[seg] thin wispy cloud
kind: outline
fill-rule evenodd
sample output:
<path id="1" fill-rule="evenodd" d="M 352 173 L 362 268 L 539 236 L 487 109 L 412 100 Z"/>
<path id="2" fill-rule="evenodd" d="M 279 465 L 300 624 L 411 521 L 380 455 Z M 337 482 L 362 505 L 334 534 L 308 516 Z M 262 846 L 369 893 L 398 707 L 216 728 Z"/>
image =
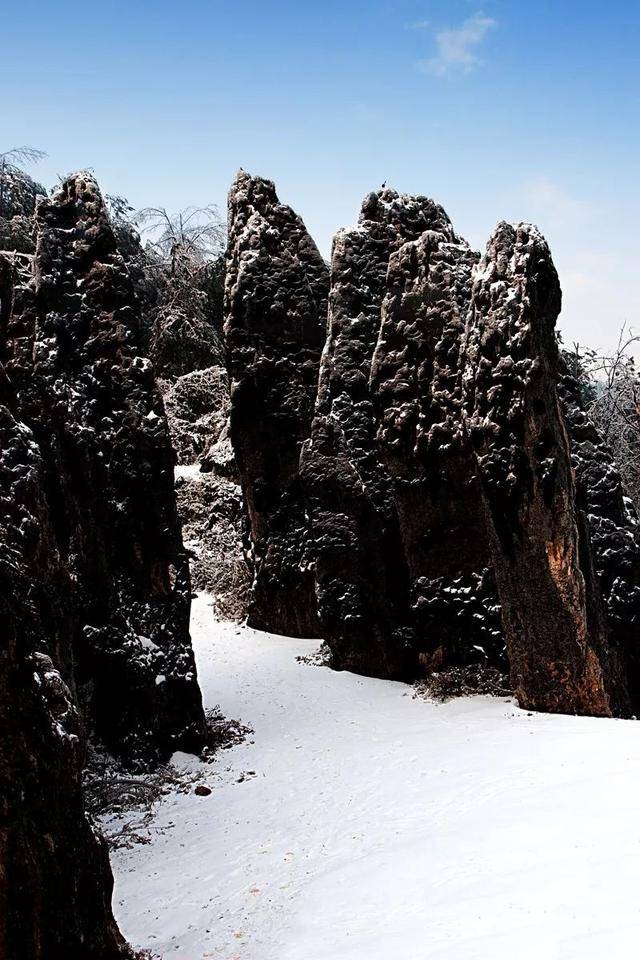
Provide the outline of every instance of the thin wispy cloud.
<path id="1" fill-rule="evenodd" d="M 440 30 L 435 36 L 437 52 L 434 57 L 420 61 L 418 65 L 421 70 L 438 76 L 442 76 L 456 72 L 468 73 L 482 64 L 482 60 L 478 55 L 478 49 L 490 31 L 496 24 L 495 20 L 481 13 L 477 13 L 462 22 L 459 26 Z"/>
<path id="2" fill-rule="evenodd" d="M 581 227 L 588 223 L 596 211 L 593 202 L 574 196 L 561 184 L 543 175 L 534 179 L 526 181 L 523 186 L 521 203 L 528 212 L 528 217 L 537 221 L 542 228 L 549 227 Z"/>

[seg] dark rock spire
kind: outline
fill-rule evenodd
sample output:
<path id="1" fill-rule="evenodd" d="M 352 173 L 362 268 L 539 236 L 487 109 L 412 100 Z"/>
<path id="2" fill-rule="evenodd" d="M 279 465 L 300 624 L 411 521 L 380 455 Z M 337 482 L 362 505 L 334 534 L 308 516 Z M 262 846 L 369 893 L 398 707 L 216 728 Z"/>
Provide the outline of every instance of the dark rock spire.
<path id="1" fill-rule="evenodd" d="M 248 623 L 260 629 L 296 636 L 318 636 L 313 577 L 307 550 L 306 515 L 300 488 L 299 459 L 302 441 L 308 436 L 316 391 L 320 355 L 325 338 L 328 283 L 328 270 L 302 221 L 291 208 L 279 202 L 273 183 L 240 170 L 229 194 L 229 242 L 226 267 L 225 304 L 225 331 L 231 380 L 231 436 L 245 499 L 254 579 Z"/>
<path id="2" fill-rule="evenodd" d="M 111 909 L 112 878 L 105 843 L 96 836 L 85 817 L 82 798 L 83 730 L 73 691 L 63 677 L 72 658 L 69 646 L 75 618 L 70 603 L 72 584 L 59 556 L 44 494 L 45 467 L 32 431 L 15 419 L 6 404 L 6 391 L 0 390 L 0 613 L 2 624 L 0 650 L 0 950 L 2 960 L 52 960 L 69 956 L 81 960 L 114 960 L 131 956 L 116 926 Z"/>
<path id="3" fill-rule="evenodd" d="M 592 561 L 592 592 L 600 597 L 606 619 L 607 641 L 604 653 L 606 670 L 616 691 L 624 691 L 628 686 L 632 712 L 637 716 L 640 710 L 640 524 L 631 500 L 625 496 L 621 476 L 612 454 L 584 408 L 578 383 L 561 362 L 558 393 L 570 442 L 571 458 L 576 484 L 576 499 L 583 536 L 588 537 L 589 551 Z M 617 713 L 627 713 L 625 698 L 614 704 Z"/>
<path id="4" fill-rule="evenodd" d="M 465 379 L 468 428 L 475 452 L 487 516 L 515 693 L 522 706 L 556 712 L 607 715 L 625 708 L 627 697 L 608 661 L 607 634 L 603 606 L 594 583 L 591 549 L 576 503 L 576 488 L 571 466 L 569 443 L 558 399 L 559 358 L 554 329 L 562 294 L 547 244 L 534 226 L 501 223 L 490 238 L 485 255 L 475 270 L 469 323 Z"/>
<path id="5" fill-rule="evenodd" d="M 379 423 L 377 438 L 381 454 L 392 479 L 392 496 L 398 514 L 402 544 L 410 582 L 410 600 L 416 658 L 415 673 L 428 673 L 455 665 L 477 664 L 504 667 L 500 614 L 474 460 L 463 429 L 460 357 L 471 286 L 471 275 L 478 258 L 450 229 L 430 230 L 402 246 L 390 259 L 379 336 L 372 364 L 371 381 Z"/>
<path id="6" fill-rule="evenodd" d="M 453 240 L 453 231 L 444 211 L 429 198 L 405 196 L 387 188 L 366 197 L 356 228 L 340 231 L 333 244 L 328 337 L 322 359 L 317 402 L 309 441 L 304 446 L 301 462 L 311 521 L 311 535 L 316 567 L 316 586 L 323 637 L 329 642 L 336 667 L 385 676 L 404 676 L 412 670 L 413 642 L 408 617 L 409 581 L 389 474 L 378 451 L 375 404 L 369 381 L 373 355 L 379 333 L 389 258 L 407 241 L 417 239 L 426 229 L 438 230 Z"/>
<path id="7" fill-rule="evenodd" d="M 173 456 L 164 411 L 150 362 L 139 353 L 139 315 L 136 299 L 97 185 L 89 175 L 81 174 L 69 178 L 52 197 L 37 206 L 34 279 L 17 290 L 7 328 L 6 369 L 14 388 L 16 413 L 33 431 L 45 464 L 45 493 L 58 548 L 73 581 L 73 605 L 82 612 L 80 633 L 73 638 L 74 678 L 89 723 L 112 750 L 130 761 L 153 761 L 179 748 L 196 748 L 204 738 L 204 719 L 189 635 L 190 587 L 188 565 L 176 512 L 173 484 Z"/>
<path id="8" fill-rule="evenodd" d="M 130 955 L 113 919 L 110 904 L 112 882 L 106 853 L 84 817 L 80 782 L 88 729 L 127 762 L 147 766 L 179 748 L 198 749 L 205 740 L 205 723 L 189 635 L 190 581 L 175 505 L 172 452 L 164 412 L 150 363 L 140 353 L 138 304 L 95 180 L 85 174 L 69 177 L 52 197 L 37 206 L 35 257 L 0 257 L 0 500 L 0 600 L 4 629 L 0 643 L 1 794 L 0 839 L 0 956 L 9 960 L 47 960 L 58 957 L 107 960 Z"/>

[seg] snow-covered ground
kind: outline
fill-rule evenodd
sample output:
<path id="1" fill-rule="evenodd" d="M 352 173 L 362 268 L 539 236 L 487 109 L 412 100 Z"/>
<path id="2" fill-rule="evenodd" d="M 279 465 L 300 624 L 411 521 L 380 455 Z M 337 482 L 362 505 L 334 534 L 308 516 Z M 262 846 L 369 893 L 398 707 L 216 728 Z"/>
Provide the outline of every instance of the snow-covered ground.
<path id="1" fill-rule="evenodd" d="M 296 656 L 313 653 L 316 643 L 278 637 L 213 622 L 206 597 L 194 604 L 193 637 L 205 703 L 252 726 L 255 734 L 202 770 L 212 795 L 177 794 L 160 803 L 151 844 L 114 852 L 116 914 L 124 933 L 135 944 L 171 960 L 573 960 L 624 960 L 637 955 L 640 931 L 640 723 L 526 714 L 505 700 L 477 697 L 438 705 L 413 698 L 411 688 L 296 662 Z"/>

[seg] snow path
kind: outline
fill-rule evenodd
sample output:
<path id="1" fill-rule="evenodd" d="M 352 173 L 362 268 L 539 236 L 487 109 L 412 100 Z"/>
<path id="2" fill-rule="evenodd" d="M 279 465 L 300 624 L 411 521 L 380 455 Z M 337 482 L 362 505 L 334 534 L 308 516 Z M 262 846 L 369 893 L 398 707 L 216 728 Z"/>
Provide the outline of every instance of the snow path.
<path id="1" fill-rule="evenodd" d="M 192 632 L 205 703 L 252 726 L 256 734 L 204 769 L 211 796 L 173 795 L 160 804 L 152 843 L 113 854 L 116 916 L 130 941 L 170 960 L 551 960 L 619 960 L 636 955 L 640 936 L 640 723 L 526 714 L 502 699 L 472 698 L 439 705 L 413 699 L 409 687 L 298 663 L 295 655 L 313 653 L 316 642 L 276 637 L 213 621 L 207 597 L 194 603 Z"/>

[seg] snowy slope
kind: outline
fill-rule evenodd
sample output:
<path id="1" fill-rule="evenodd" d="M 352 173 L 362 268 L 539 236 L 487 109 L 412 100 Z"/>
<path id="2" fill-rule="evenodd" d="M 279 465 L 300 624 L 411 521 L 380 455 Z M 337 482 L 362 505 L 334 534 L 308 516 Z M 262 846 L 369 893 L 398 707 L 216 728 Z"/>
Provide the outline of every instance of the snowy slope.
<path id="1" fill-rule="evenodd" d="M 124 933 L 136 945 L 179 960 L 512 960 L 616 960 L 636 955 L 640 936 L 640 723 L 528 714 L 501 699 L 473 698 L 442 705 L 415 699 L 405 685 L 362 678 L 296 662 L 296 655 L 313 653 L 316 642 L 282 638 L 213 622 L 206 597 L 194 604 L 193 638 L 205 703 L 252 726 L 256 734 L 203 770 L 212 795 L 176 795 L 160 804 L 152 844 L 114 852 L 116 914 Z"/>

